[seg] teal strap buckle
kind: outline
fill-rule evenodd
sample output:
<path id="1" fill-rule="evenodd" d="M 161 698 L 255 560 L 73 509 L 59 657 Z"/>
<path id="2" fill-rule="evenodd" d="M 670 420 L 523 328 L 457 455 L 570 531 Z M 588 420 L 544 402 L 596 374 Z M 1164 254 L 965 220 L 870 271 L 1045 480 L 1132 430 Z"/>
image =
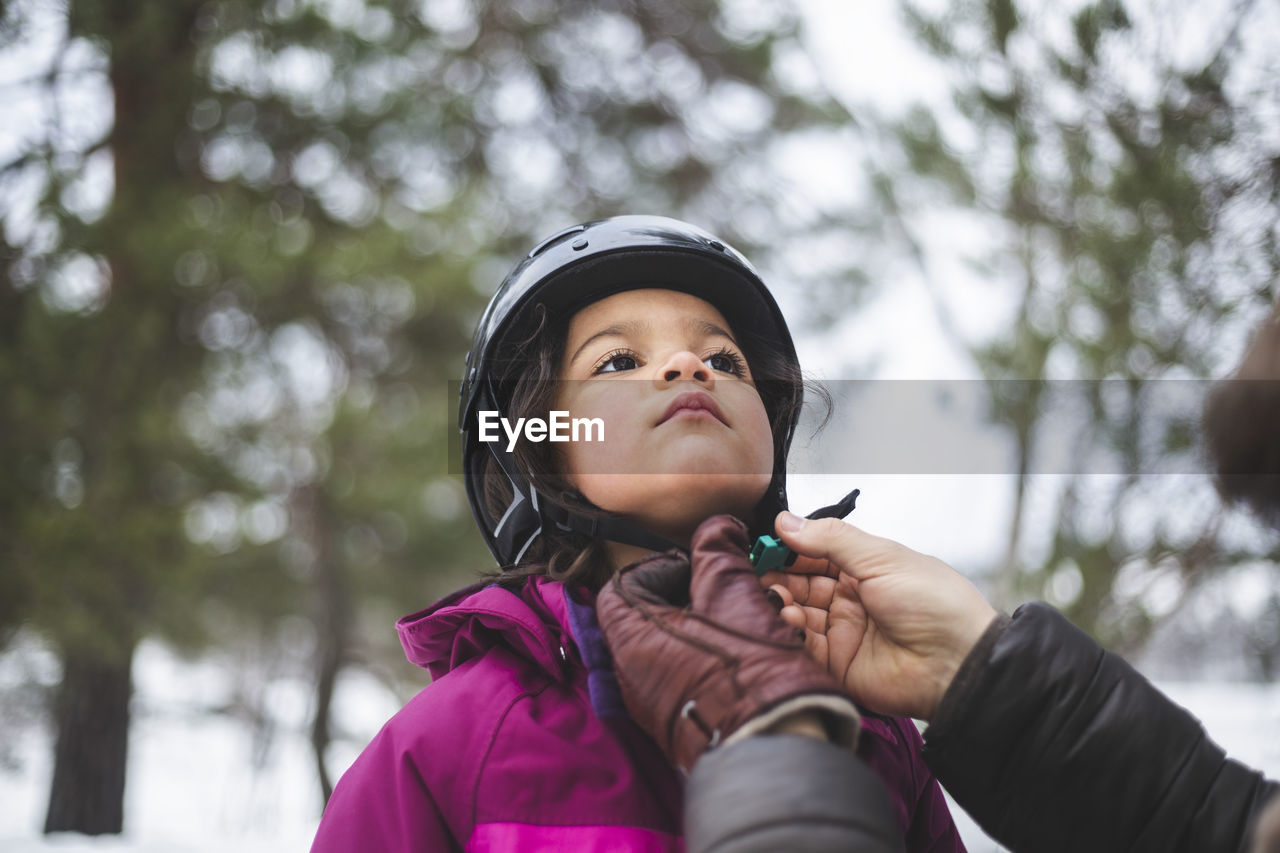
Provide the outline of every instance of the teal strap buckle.
<path id="1" fill-rule="evenodd" d="M 781 570 L 794 564 L 797 554 L 776 537 L 766 534 L 758 537 L 748 556 L 755 572 L 759 577 L 771 570 Z M 854 509 L 860 490 L 854 489 L 837 503 L 814 511 L 806 518 L 815 519 L 832 517 L 844 518 Z"/>
<path id="2" fill-rule="evenodd" d="M 767 534 L 759 537 L 754 544 L 750 553 L 749 558 L 758 577 L 769 571 L 774 570 L 779 570 L 794 564 L 797 554 L 775 537 Z"/>

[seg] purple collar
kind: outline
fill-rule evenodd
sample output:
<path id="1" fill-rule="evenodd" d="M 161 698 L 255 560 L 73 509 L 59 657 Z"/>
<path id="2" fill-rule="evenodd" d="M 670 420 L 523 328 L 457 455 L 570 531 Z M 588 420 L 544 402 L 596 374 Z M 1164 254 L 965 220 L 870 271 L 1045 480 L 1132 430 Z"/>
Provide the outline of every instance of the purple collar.
<path id="1" fill-rule="evenodd" d="M 563 589 L 570 630 L 588 672 L 588 690 L 593 709 L 598 717 L 628 716 L 622 698 L 610 655 L 602 634 L 594 606 L 594 595 L 581 588 L 574 592 L 564 585 Z M 577 596 L 589 599 L 589 603 L 579 603 Z"/>

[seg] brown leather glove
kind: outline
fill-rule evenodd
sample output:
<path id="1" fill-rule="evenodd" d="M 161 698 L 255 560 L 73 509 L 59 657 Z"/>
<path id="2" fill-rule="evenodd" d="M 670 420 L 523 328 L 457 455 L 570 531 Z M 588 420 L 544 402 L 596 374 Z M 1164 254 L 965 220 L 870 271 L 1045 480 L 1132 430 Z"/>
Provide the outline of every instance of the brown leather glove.
<path id="1" fill-rule="evenodd" d="M 808 656 L 795 628 L 786 625 L 766 596 L 748 560 L 746 526 L 732 516 L 720 515 L 701 523 L 692 540 L 692 564 L 679 550 L 654 555 L 622 569 L 599 593 L 596 608 L 601 628 L 611 651 L 624 702 L 633 719 L 657 742 L 673 765 L 687 772 L 706 749 L 764 731 L 783 718 L 801 710 L 821 710 L 832 738 L 852 747 L 860 724 L 855 706 L 829 674 Z"/>

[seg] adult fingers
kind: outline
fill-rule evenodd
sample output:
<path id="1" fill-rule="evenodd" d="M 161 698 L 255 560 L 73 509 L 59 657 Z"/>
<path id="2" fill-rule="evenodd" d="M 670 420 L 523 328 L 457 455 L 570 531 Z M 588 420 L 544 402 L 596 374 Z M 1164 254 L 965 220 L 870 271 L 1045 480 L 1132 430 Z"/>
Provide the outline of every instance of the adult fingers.
<path id="1" fill-rule="evenodd" d="M 824 634 L 828 631 L 830 622 L 827 611 L 823 609 L 792 604 L 783 608 L 779 613 L 790 626 L 803 628 L 808 632 L 813 632 Z"/>
<path id="2" fill-rule="evenodd" d="M 780 587 L 786 590 L 795 602 L 802 605 L 826 608 L 831 604 L 836 586 L 836 579 L 823 576 L 805 575 L 795 575 L 770 570 L 762 576 L 761 583 L 774 587 Z"/>
<path id="3" fill-rule="evenodd" d="M 785 572 L 792 574 L 799 574 L 817 576 L 837 577 L 840 573 L 839 568 L 826 559 L 819 559 L 803 555 L 797 554 L 793 564 L 785 568 Z"/>
<path id="4" fill-rule="evenodd" d="M 776 605 L 779 610 L 786 606 L 791 605 L 795 603 L 794 597 L 789 589 L 781 584 L 776 583 L 765 586 L 766 594 Z"/>
<path id="5" fill-rule="evenodd" d="M 894 541 L 873 535 L 841 520 L 833 518 L 809 520 L 784 511 L 776 517 L 775 526 L 783 542 L 801 556 L 796 563 L 805 558 L 829 563 L 829 568 L 824 574 L 835 575 L 842 571 L 859 580 L 868 579 L 893 566 L 899 553 L 909 553 L 904 547 Z"/>
<path id="6" fill-rule="evenodd" d="M 798 605 L 790 604 L 783 607 L 778 613 L 789 626 L 799 628 L 805 628 L 807 624 L 807 617 L 805 614 L 805 609 Z"/>

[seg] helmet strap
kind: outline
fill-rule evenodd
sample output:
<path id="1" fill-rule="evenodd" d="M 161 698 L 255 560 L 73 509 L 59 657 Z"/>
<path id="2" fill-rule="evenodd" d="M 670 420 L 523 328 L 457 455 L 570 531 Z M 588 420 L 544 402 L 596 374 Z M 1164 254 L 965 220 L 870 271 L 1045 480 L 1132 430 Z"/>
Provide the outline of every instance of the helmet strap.
<path id="1" fill-rule="evenodd" d="M 517 563 L 537 536 L 541 535 L 546 524 L 554 524 L 560 531 L 580 533 L 592 539 L 598 538 L 659 552 L 675 549 L 687 552 L 686 548 L 630 521 L 616 516 L 586 516 L 574 512 L 567 507 L 546 498 L 521 472 L 512 454 L 499 448 L 490 448 L 491 452 L 511 484 L 513 491 L 512 503 L 494 531 L 494 536 L 503 541 L 520 534 L 515 525 L 507 526 L 505 522 L 520 502 L 528 498 L 539 521 L 537 529 L 522 543 L 507 543 L 518 548 Z M 569 493 L 562 493 L 561 502 L 569 498 Z"/>
<path id="2" fill-rule="evenodd" d="M 676 549 L 687 553 L 688 549 L 664 537 L 654 533 L 628 520 L 614 516 L 590 517 L 577 514 L 561 505 L 546 501 L 541 504 L 542 516 L 562 531 L 580 533 L 590 538 L 597 538 L 660 552 Z M 568 495 L 561 494 L 562 500 Z"/>

